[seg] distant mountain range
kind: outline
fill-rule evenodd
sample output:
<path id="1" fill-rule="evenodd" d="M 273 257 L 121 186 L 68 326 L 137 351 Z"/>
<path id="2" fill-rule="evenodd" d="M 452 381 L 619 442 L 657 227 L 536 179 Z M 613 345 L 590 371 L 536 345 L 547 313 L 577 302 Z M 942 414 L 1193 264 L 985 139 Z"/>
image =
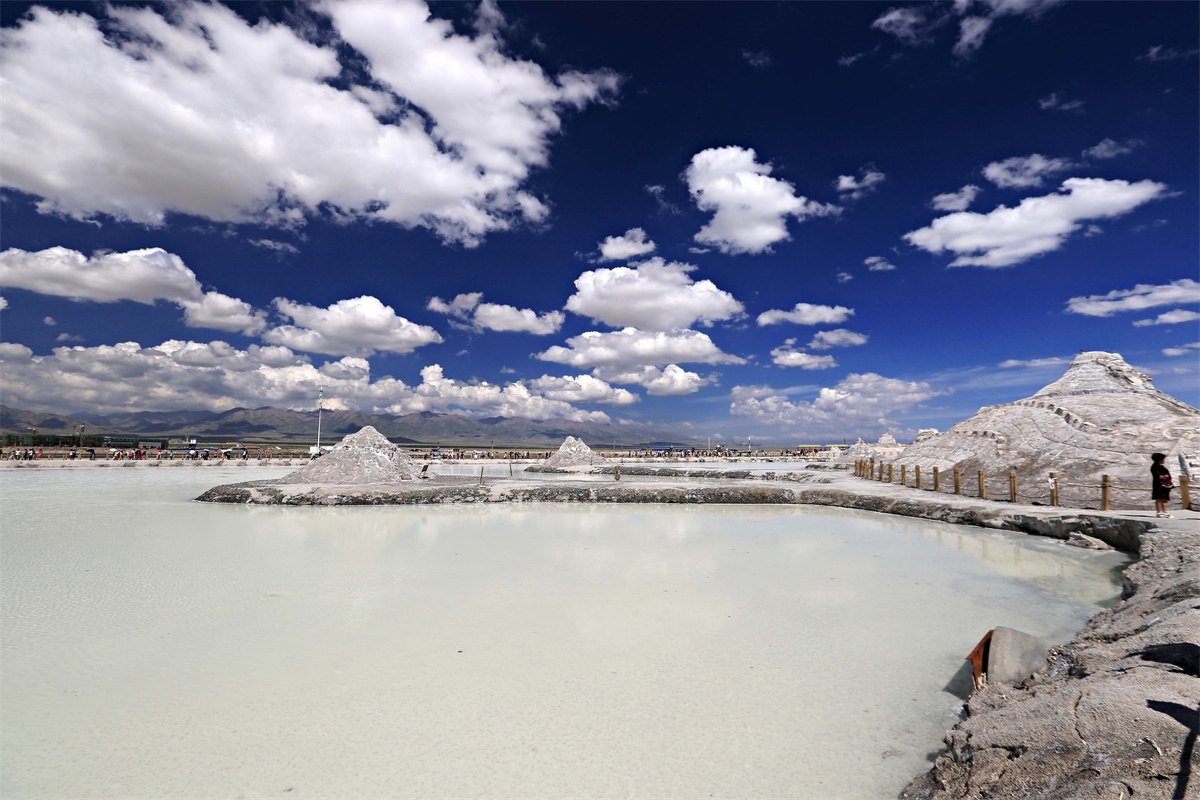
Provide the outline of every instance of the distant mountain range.
<path id="1" fill-rule="evenodd" d="M 321 416 L 322 440 L 331 444 L 369 424 L 397 443 L 444 444 L 476 447 L 529 445 L 538 446 L 557 446 L 569 435 L 595 446 L 618 445 L 695 445 L 698 440 L 676 430 L 654 425 L 589 423 L 561 419 L 539 420 L 498 417 L 479 419 L 462 415 L 421 412 L 403 415 L 372 415 L 347 411 L 324 411 Z M 190 410 L 159 412 L 129 412 L 107 415 L 70 416 L 46 412 L 33 412 L 0 405 L 0 432 L 24 434 L 35 428 L 39 434 L 75 434 L 83 424 L 87 435 L 140 436 L 150 438 L 195 438 L 203 442 L 247 441 L 252 442 L 313 442 L 317 432 L 317 413 L 266 407 L 256 409 L 236 408 L 221 412 Z"/>

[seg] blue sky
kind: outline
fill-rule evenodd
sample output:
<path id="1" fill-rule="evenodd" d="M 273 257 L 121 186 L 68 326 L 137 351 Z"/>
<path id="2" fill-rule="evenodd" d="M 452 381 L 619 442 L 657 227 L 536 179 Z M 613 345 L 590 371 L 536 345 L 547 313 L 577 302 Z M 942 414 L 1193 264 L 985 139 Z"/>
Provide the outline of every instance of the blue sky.
<path id="1" fill-rule="evenodd" d="M 665 423 L 716 440 L 818 441 L 947 427 L 985 405 L 1024 398 L 1057 377 L 1079 350 L 1117 351 L 1169 394 L 1198 403 L 1198 46 L 1200 4 L 967 0 L 951 3 L 398 3 L 374 1 L 301 4 L 0 4 L 0 175 L 3 402 L 21 408 L 67 412 L 275 406 L 306 409 L 323 389 L 327 408 Z"/>

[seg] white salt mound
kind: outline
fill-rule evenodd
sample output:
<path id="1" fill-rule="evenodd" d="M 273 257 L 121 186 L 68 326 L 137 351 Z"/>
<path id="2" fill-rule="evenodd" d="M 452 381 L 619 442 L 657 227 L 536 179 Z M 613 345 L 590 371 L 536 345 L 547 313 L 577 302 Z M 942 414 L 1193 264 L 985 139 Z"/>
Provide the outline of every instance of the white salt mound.
<path id="1" fill-rule="evenodd" d="M 312 461 L 304 467 L 281 479 L 281 483 L 335 485 L 386 484 L 412 480 L 417 477 L 418 469 L 412 460 L 373 427 L 368 425 L 357 432 L 348 435 L 328 453 Z"/>
<path id="2" fill-rule="evenodd" d="M 557 452 L 544 463 L 545 467 L 563 468 L 567 467 L 582 466 L 607 463 L 607 459 L 596 453 L 581 440 L 568 436 L 564 441 Z"/>
<path id="3" fill-rule="evenodd" d="M 1097 506 L 1102 475 L 1109 475 L 1120 492 L 1113 500 L 1119 508 L 1150 507 L 1150 453 L 1157 451 L 1168 454 L 1168 468 L 1175 474 L 1200 451 L 1200 410 L 1156 389 L 1148 376 L 1136 371 L 1116 353 L 1081 351 L 1063 376 L 1027 399 L 983 408 L 975 415 L 944 432 L 909 446 L 895 464 L 946 470 L 956 466 L 972 478 L 979 469 L 996 478 L 1014 470 L 1025 493 L 1044 502 L 1048 499 L 1048 473 L 1058 472 L 1063 504 Z"/>

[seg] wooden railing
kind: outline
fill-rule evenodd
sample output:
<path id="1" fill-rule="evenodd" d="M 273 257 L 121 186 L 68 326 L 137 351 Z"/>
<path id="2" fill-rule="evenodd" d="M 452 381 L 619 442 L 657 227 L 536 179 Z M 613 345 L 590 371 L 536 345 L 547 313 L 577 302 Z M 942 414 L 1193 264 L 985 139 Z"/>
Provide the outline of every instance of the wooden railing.
<path id="1" fill-rule="evenodd" d="M 1017 471 L 1007 471 L 1007 492 L 989 494 L 987 479 L 984 470 L 977 470 L 975 476 L 965 475 L 959 467 L 952 468 L 952 494 L 972 496 L 987 500 L 1034 503 L 1044 503 L 1056 507 L 1060 506 L 1060 489 L 1066 487 L 1085 490 L 1097 498 L 1101 510 L 1112 510 L 1115 492 L 1135 494 L 1145 502 L 1145 487 L 1118 487 L 1109 474 L 1102 475 L 1100 484 L 1061 483 L 1058 472 L 1048 472 L 1045 492 L 1035 491 L 1028 485 L 1019 488 Z M 943 492 L 944 474 L 937 466 L 923 472 L 922 465 L 913 465 L 911 483 L 908 464 L 900 464 L 898 470 L 894 464 L 875 459 L 861 459 L 855 462 L 855 475 L 862 478 L 937 492 Z M 1187 474 L 1180 474 L 1177 479 L 1180 503 L 1184 509 L 1192 509 L 1189 480 Z M 975 484 L 973 493 L 964 492 L 964 477 Z"/>

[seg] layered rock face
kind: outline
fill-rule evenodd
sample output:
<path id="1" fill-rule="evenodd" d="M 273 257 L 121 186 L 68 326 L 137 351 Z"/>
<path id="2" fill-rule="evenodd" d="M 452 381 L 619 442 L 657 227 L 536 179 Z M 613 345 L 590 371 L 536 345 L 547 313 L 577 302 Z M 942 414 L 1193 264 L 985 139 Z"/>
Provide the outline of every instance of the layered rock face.
<path id="1" fill-rule="evenodd" d="M 608 463 L 605 458 L 596 453 L 581 440 L 568 436 L 564 441 L 557 452 L 546 461 L 543 466 L 547 468 L 562 468 L 580 466 L 585 466 Z"/>
<path id="2" fill-rule="evenodd" d="M 412 480 L 418 475 L 418 469 L 412 460 L 373 427 L 367 425 L 355 433 L 347 435 L 334 449 L 280 480 L 280 483 L 332 485 L 387 484 Z"/>
<path id="3" fill-rule="evenodd" d="M 1063 377 L 1028 398 L 1011 403 L 986 407 L 970 418 L 935 436 L 910 446 L 893 464 L 948 470 L 956 466 L 962 470 L 964 483 L 974 488 L 977 470 L 984 470 L 989 480 L 989 496 L 1007 496 L 1007 474 L 1012 469 L 1018 474 L 1018 494 L 1022 502 L 1049 502 L 1048 475 L 1058 473 L 1061 505 L 1099 507 L 1101 476 L 1110 475 L 1113 483 L 1112 503 L 1115 508 L 1151 508 L 1149 467 L 1151 452 L 1168 453 L 1167 466 L 1177 476 L 1182 462 L 1200 451 L 1200 411 L 1154 388 L 1149 377 L 1134 370 L 1117 354 L 1094 351 L 1079 353 Z M 1200 483 L 1193 474 L 1191 483 Z"/>

